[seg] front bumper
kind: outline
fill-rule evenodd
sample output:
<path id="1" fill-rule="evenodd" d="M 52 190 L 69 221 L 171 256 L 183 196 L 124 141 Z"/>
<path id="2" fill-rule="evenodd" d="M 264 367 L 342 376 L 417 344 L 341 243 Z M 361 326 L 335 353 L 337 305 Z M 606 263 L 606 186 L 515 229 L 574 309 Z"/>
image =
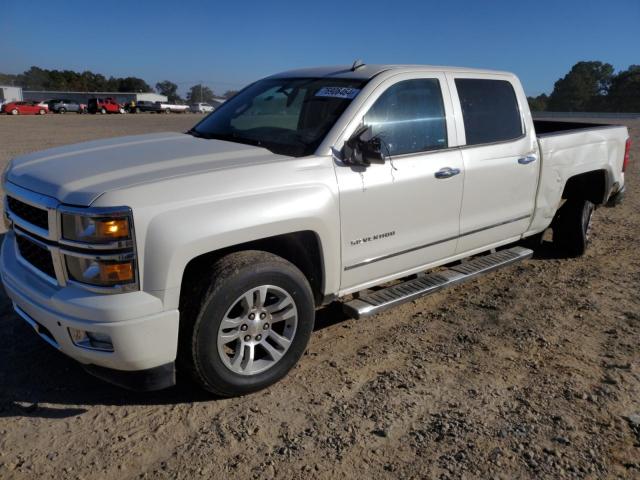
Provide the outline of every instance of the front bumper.
<path id="1" fill-rule="evenodd" d="M 170 386 L 176 381 L 173 366 L 177 351 L 179 312 L 175 310 L 165 311 L 159 298 L 142 291 L 109 295 L 93 293 L 73 286 L 59 287 L 47 282 L 18 260 L 15 245 L 15 234 L 10 230 L 5 236 L 0 257 L 0 275 L 6 291 L 20 317 L 28 323 L 48 343 L 70 357 L 87 366 L 89 371 L 100 377 L 129 388 L 155 389 Z M 113 351 L 98 351 L 74 344 L 69 333 L 69 328 L 94 332 L 109 335 L 113 344 Z M 152 381 L 145 380 L 145 371 L 152 377 Z M 125 377 L 131 381 L 116 381 Z"/>

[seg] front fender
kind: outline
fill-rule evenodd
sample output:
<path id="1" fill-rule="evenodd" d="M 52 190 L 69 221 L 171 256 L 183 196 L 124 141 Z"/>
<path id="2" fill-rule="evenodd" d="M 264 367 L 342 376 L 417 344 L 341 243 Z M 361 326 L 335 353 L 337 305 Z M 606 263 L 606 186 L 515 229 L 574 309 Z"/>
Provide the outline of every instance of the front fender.
<path id="1" fill-rule="evenodd" d="M 306 185 L 277 191 L 261 192 L 237 198 L 218 199 L 214 202 L 174 208 L 154 216 L 146 230 L 141 269 L 144 291 L 158 291 L 179 290 L 185 268 L 192 259 L 207 253 L 246 242 L 298 231 L 313 231 L 318 237 L 325 267 L 323 292 L 334 292 L 338 290 L 340 257 L 338 201 L 330 190 L 323 185 Z"/>

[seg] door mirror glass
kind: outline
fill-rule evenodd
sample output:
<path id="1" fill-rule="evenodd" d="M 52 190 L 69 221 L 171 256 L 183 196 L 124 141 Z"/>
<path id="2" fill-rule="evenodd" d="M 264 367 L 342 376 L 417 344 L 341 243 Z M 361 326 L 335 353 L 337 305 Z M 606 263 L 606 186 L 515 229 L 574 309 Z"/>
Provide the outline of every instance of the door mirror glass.
<path id="1" fill-rule="evenodd" d="M 385 161 L 385 157 L 382 151 L 382 142 L 377 136 L 373 136 L 371 128 L 367 127 L 363 127 L 357 131 L 350 139 L 346 141 L 343 150 L 343 162 L 349 165 L 367 167 L 373 164 L 383 164 Z"/>

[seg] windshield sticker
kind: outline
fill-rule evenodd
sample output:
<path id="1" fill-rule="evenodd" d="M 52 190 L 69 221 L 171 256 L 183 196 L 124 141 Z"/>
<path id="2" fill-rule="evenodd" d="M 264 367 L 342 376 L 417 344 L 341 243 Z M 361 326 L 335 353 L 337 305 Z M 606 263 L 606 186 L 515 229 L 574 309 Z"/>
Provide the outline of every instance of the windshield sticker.
<path id="1" fill-rule="evenodd" d="M 329 97 L 349 99 L 353 99 L 360 91 L 360 89 L 345 87 L 322 87 L 314 96 L 321 97 Z"/>

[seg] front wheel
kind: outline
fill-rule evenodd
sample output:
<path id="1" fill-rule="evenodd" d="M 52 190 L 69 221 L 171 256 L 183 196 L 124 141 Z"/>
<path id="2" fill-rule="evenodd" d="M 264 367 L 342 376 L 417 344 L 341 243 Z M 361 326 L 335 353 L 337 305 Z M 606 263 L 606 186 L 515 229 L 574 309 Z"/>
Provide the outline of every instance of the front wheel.
<path id="1" fill-rule="evenodd" d="M 179 361 L 204 389 L 221 396 L 238 396 L 259 390 L 275 383 L 287 374 L 303 354 L 313 329 L 314 317 L 314 301 L 310 286 L 305 276 L 290 262 L 269 253 L 257 251 L 247 251 L 228 255 L 214 264 L 209 276 L 211 282 L 206 291 L 194 294 L 182 309 Z"/>
<path id="2" fill-rule="evenodd" d="M 46 111 L 44 109 L 40 109 L 38 113 L 40 114 L 38 115 L 45 115 Z"/>
<path id="3" fill-rule="evenodd" d="M 59 109 L 59 113 L 61 114 L 65 114 L 66 112 L 66 108 L 63 107 Z"/>
<path id="4" fill-rule="evenodd" d="M 19 111 L 18 110 L 14 108 L 15 109 L 12 109 L 10 113 L 12 114 L 10 115 L 18 115 L 19 113 Z"/>
<path id="5" fill-rule="evenodd" d="M 553 231 L 553 241 L 556 246 L 569 255 L 574 257 L 581 256 L 585 253 L 590 240 L 593 214 L 595 208 L 593 203 L 587 200 L 577 199 L 568 199 L 559 210 L 557 216 L 554 220 Z"/>

